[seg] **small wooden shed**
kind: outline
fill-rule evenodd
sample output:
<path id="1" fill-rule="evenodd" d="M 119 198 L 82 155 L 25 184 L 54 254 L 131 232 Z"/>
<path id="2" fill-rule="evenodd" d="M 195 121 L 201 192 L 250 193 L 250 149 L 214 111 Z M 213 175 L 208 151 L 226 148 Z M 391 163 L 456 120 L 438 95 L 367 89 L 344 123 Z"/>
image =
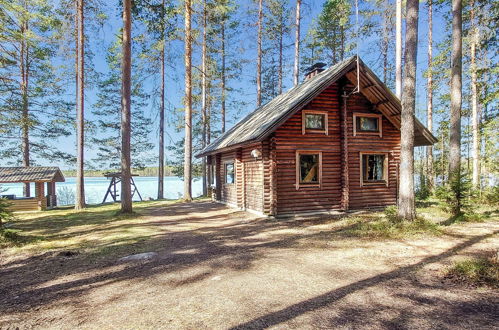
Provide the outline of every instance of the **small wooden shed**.
<path id="1" fill-rule="evenodd" d="M 65 178 L 58 167 L 0 167 L 0 184 L 5 183 L 21 183 L 26 184 L 35 183 L 35 196 L 19 196 L 4 193 L 1 197 L 9 199 L 13 211 L 45 210 L 47 208 L 54 208 L 57 204 L 56 188 L 55 186 L 56 182 L 64 182 Z M 45 195 L 45 185 L 47 186 L 46 191 Z"/>

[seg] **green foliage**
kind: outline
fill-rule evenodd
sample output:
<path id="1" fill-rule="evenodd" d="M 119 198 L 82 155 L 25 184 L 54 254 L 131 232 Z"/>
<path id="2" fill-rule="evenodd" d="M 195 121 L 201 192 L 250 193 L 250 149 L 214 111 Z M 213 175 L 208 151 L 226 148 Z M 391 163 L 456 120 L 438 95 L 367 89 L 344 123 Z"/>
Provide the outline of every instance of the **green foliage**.
<path id="1" fill-rule="evenodd" d="M 420 181 L 415 193 L 416 198 L 421 201 L 428 200 L 431 195 L 431 193 L 427 177 L 425 175 L 421 174 L 420 173 L 419 178 Z"/>
<path id="2" fill-rule="evenodd" d="M 385 217 L 380 217 L 366 218 L 358 217 L 350 219 L 351 226 L 345 231 L 348 235 L 356 237 L 377 238 L 391 238 L 391 239 L 408 237 L 420 235 L 440 235 L 442 232 L 439 225 L 433 222 L 420 217 L 417 218 L 413 221 L 405 221 L 400 219 L 397 215 L 397 208 L 394 206 L 390 206 L 385 209 Z"/>
<path id="3" fill-rule="evenodd" d="M 0 199 L 0 231 L 3 223 L 4 222 L 11 220 L 13 218 L 13 214 L 12 213 L 9 209 L 10 204 L 7 199 L 1 198 Z"/>
<path id="4" fill-rule="evenodd" d="M 499 205 L 499 186 L 495 186 L 493 187 L 489 187 L 483 190 L 480 195 L 480 202 L 483 203 L 490 205 Z"/>
<path id="5" fill-rule="evenodd" d="M 448 212 L 452 215 L 447 224 L 464 221 L 482 221 L 480 216 L 476 212 L 476 207 L 479 201 L 477 192 L 472 189 L 471 182 L 466 174 L 461 173 L 460 178 L 456 180 L 451 180 L 448 184 L 438 187 L 435 191 L 435 195 L 441 202 L 442 207 L 444 211 Z"/>
<path id="6" fill-rule="evenodd" d="M 495 287 L 499 287 L 499 263 L 491 258 L 486 258 L 482 257 L 478 258 L 469 259 L 455 263 L 449 270 L 447 275 L 450 277 L 455 278 L 463 282 L 469 282 L 478 285 L 489 285 Z"/>

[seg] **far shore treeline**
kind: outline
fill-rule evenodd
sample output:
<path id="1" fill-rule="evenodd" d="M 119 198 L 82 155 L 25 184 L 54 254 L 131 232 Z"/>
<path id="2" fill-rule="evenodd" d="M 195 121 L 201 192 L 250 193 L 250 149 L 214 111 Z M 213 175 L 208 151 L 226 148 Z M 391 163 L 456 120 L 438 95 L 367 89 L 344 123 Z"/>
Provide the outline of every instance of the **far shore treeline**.
<path id="1" fill-rule="evenodd" d="M 141 169 L 134 169 L 133 174 L 140 176 L 149 177 L 158 176 L 159 168 L 157 167 L 145 167 Z M 85 177 L 103 177 L 106 173 L 113 172 L 117 172 L 117 169 L 110 169 L 106 170 L 85 170 Z M 168 177 L 169 176 L 175 176 L 182 177 L 183 175 L 177 166 L 164 166 L 164 175 Z M 64 177 L 76 177 L 76 170 L 63 170 Z M 201 170 L 200 166 L 194 166 L 193 171 L 193 176 L 197 177 L 201 175 Z"/>

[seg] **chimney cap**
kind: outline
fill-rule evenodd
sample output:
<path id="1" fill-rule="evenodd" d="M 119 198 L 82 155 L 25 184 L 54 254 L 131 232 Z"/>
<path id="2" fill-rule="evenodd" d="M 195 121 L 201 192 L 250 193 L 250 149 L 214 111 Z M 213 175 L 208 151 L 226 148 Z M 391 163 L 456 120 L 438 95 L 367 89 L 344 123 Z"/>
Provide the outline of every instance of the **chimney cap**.
<path id="1" fill-rule="evenodd" d="M 311 72 L 317 70 L 322 70 L 327 64 L 322 62 L 318 62 L 314 64 L 306 69 L 307 72 Z"/>

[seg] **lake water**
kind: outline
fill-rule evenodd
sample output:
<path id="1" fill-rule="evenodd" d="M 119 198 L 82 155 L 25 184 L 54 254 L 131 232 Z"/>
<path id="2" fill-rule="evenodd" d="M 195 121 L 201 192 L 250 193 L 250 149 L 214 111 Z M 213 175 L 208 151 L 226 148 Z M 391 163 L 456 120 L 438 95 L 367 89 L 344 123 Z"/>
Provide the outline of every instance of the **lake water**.
<path id="1" fill-rule="evenodd" d="M 108 188 L 110 180 L 104 177 L 87 177 L 85 180 L 85 192 L 87 204 L 97 204 L 101 203 Z M 56 183 L 58 202 L 59 205 L 63 205 L 74 204 L 74 200 L 76 185 L 74 177 L 67 177 L 66 182 Z M 157 177 L 134 177 L 135 184 L 143 199 L 144 200 L 157 198 Z M 164 195 L 166 199 L 177 199 L 183 197 L 183 189 L 184 181 L 177 177 L 165 177 L 164 182 Z M 14 194 L 17 196 L 22 196 L 23 189 L 22 184 L 1 184 L 1 188 L 6 191 L 0 193 L 1 194 Z M 192 192 L 194 198 L 202 195 L 202 182 L 201 178 L 197 178 L 192 181 Z M 139 200 L 137 193 L 132 200 Z M 113 201 L 109 195 L 106 202 Z M 30 191 L 35 192 L 34 183 Z M 116 187 L 120 190 L 120 183 Z"/>

